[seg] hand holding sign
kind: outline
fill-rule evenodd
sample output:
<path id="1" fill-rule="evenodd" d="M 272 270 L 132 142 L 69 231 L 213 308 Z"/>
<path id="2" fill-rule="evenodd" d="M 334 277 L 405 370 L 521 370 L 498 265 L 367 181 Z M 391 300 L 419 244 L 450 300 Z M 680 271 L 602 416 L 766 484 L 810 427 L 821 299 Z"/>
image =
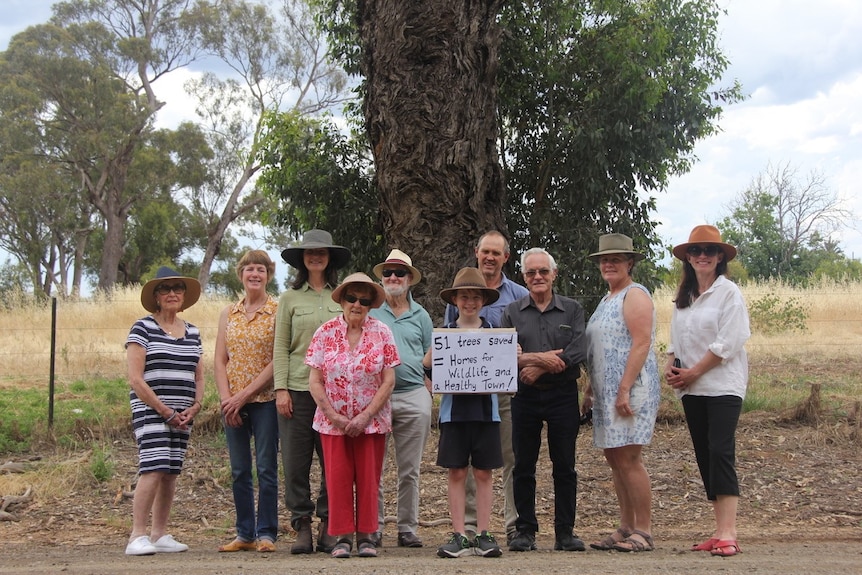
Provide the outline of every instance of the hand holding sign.
<path id="1" fill-rule="evenodd" d="M 434 331 L 432 343 L 432 392 L 439 393 L 512 393 L 517 392 L 517 333 L 512 329 L 491 329 L 475 330 L 442 329 Z"/>

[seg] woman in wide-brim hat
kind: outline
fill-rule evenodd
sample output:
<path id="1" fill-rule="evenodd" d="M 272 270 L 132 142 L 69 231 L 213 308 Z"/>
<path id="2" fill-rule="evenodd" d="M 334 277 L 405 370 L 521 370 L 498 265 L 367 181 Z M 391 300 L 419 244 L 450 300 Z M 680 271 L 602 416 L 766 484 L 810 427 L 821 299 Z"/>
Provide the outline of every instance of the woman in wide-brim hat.
<path id="1" fill-rule="evenodd" d="M 620 511 L 620 522 L 616 531 L 589 545 L 593 548 L 603 550 L 614 549 L 627 552 L 648 551 L 654 549 L 651 520 L 651 483 L 642 455 L 643 447 L 651 442 L 660 401 L 660 385 L 658 365 L 654 350 L 656 324 L 653 301 L 647 287 L 633 281 L 632 272 L 636 261 L 643 259 L 643 255 L 634 251 L 632 239 L 624 234 L 603 234 L 599 239 L 599 250 L 587 256 L 598 264 L 600 272 L 609 289 L 590 318 L 585 333 L 587 341 L 587 362 L 590 375 L 581 410 L 585 414 L 592 410 L 594 445 L 602 450 L 611 471 Z"/>
<path id="2" fill-rule="evenodd" d="M 378 495 L 387 433 L 391 432 L 391 412 L 390 397 L 395 385 L 394 367 L 401 364 L 394 337 L 387 324 L 368 315 L 369 310 L 380 306 L 386 297 L 383 288 L 365 273 L 353 273 L 332 294 L 332 299 L 341 305 L 343 314 L 324 323 L 313 336 L 305 361 L 310 368 L 309 387 L 317 406 L 314 418 L 314 427 L 320 434 L 330 507 L 328 530 L 337 541 L 331 552 L 333 557 L 342 558 L 350 555 L 355 532 L 359 556 L 377 557 L 374 535 L 378 526 Z"/>
<path id="3" fill-rule="evenodd" d="M 712 503 L 716 527 L 708 539 L 691 547 L 692 551 L 709 551 L 713 556 L 733 556 L 741 551 L 737 541 L 736 517 L 740 490 L 735 464 L 735 433 L 748 382 L 748 362 L 744 345 L 751 335 L 746 304 L 738 287 L 726 277 L 728 262 L 736 256 L 736 248 L 722 241 L 720 231 L 713 225 L 699 225 L 692 230 L 688 241 L 673 248 L 673 255 L 683 261 L 683 275 L 675 298 L 671 326 L 671 342 L 668 348 L 665 375 L 669 384 L 681 400 L 707 498 Z"/>
<path id="4" fill-rule="evenodd" d="M 293 529 L 298 533 L 291 550 L 292 554 L 311 554 L 315 549 L 312 540 L 311 522 L 315 515 L 321 519 L 318 529 L 317 551 L 330 551 L 335 541 L 326 534 L 329 509 L 325 483 L 325 473 L 321 464 L 321 483 L 316 497 L 311 496 L 310 471 L 316 451 L 321 462 L 322 454 L 319 435 L 312 427 L 314 413 L 316 406 L 309 390 L 309 370 L 304 360 L 310 342 L 317 327 L 342 313 L 341 307 L 330 298 L 337 285 L 338 270 L 345 266 L 351 254 L 347 248 L 334 244 L 330 233 L 324 230 L 312 229 L 305 232 L 300 243 L 282 250 L 282 258 L 297 271 L 290 288 L 281 295 L 277 309 L 273 363 L 280 444 L 291 448 L 281 450 L 285 484 L 285 502 Z"/>
<path id="5" fill-rule="evenodd" d="M 200 296 L 201 288 L 197 279 L 184 276 L 167 267 L 161 267 L 154 278 L 144 284 L 141 293 L 141 303 L 151 314 L 135 322 L 126 341 L 132 424 L 139 450 L 139 479 L 134 494 L 132 531 L 125 551 L 127 555 L 148 555 L 160 552 L 179 552 L 188 550 L 188 546 L 175 540 L 166 530 L 176 487 L 176 481 L 183 465 L 194 417 L 199 413 L 204 392 L 203 368 L 201 363 L 202 347 L 200 333 L 195 326 L 179 318 L 177 314 L 195 303 Z M 151 515 L 152 523 L 148 536 L 147 523 Z"/>

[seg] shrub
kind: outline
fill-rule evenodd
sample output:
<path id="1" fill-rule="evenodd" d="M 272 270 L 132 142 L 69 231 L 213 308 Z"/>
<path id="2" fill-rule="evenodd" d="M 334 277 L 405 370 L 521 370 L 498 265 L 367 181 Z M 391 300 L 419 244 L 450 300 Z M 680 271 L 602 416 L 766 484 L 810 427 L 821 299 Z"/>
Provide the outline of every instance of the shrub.
<path id="1" fill-rule="evenodd" d="M 749 303 L 749 312 L 752 330 L 763 334 L 770 335 L 787 332 L 805 332 L 807 328 L 808 312 L 805 306 L 794 296 L 783 301 L 777 296 L 773 294 L 767 294 Z"/>

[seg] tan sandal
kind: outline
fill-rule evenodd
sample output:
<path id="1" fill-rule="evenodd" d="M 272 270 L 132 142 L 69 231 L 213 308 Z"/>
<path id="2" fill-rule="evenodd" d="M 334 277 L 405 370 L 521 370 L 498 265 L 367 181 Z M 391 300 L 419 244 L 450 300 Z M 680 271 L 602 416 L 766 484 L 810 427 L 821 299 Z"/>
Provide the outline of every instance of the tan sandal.
<path id="1" fill-rule="evenodd" d="M 229 552 L 248 551 L 252 551 L 257 549 L 257 544 L 254 542 L 246 542 L 238 538 L 227 544 L 220 546 L 218 549 L 219 552 Z"/>
<path id="2" fill-rule="evenodd" d="M 275 552 L 276 548 L 274 542 L 269 539 L 259 539 L 256 548 L 258 552 L 262 553 Z"/>
<path id="3" fill-rule="evenodd" d="M 631 536 L 631 532 L 620 527 L 613 533 L 598 541 L 590 543 L 590 547 L 597 550 L 613 550 L 615 544 L 623 541 Z M 619 536 L 619 539 L 618 539 L 614 536 Z"/>
<path id="4" fill-rule="evenodd" d="M 624 540 L 613 545 L 614 550 L 625 552 L 640 552 L 653 551 L 655 548 L 652 536 L 649 534 L 641 530 L 635 529 L 630 536 Z M 642 538 L 644 542 L 642 542 L 632 536 L 636 535 Z"/>

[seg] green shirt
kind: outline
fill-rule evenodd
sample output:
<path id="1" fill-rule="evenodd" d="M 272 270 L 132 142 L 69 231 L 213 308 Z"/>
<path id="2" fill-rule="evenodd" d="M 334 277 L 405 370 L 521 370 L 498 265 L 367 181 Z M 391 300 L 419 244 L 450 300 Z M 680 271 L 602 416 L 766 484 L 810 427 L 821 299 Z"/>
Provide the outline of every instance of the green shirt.
<path id="1" fill-rule="evenodd" d="M 309 368 L 304 361 L 308 347 L 316 330 L 325 322 L 342 313 L 340 305 L 332 301 L 332 288 L 328 285 L 319 292 L 316 291 L 307 283 L 298 289 L 289 289 L 280 296 L 276 320 L 273 358 L 274 376 L 274 388 L 308 392 Z"/>
<path id="2" fill-rule="evenodd" d="M 389 305 L 385 302 L 377 309 L 370 310 L 369 315 L 384 322 L 391 330 L 395 339 L 401 364 L 395 368 L 396 384 L 393 392 L 397 393 L 412 390 L 424 385 L 424 371 L 422 367 L 422 360 L 426 352 L 431 346 L 433 323 L 427 311 L 408 294 L 409 309 L 396 318 Z"/>

